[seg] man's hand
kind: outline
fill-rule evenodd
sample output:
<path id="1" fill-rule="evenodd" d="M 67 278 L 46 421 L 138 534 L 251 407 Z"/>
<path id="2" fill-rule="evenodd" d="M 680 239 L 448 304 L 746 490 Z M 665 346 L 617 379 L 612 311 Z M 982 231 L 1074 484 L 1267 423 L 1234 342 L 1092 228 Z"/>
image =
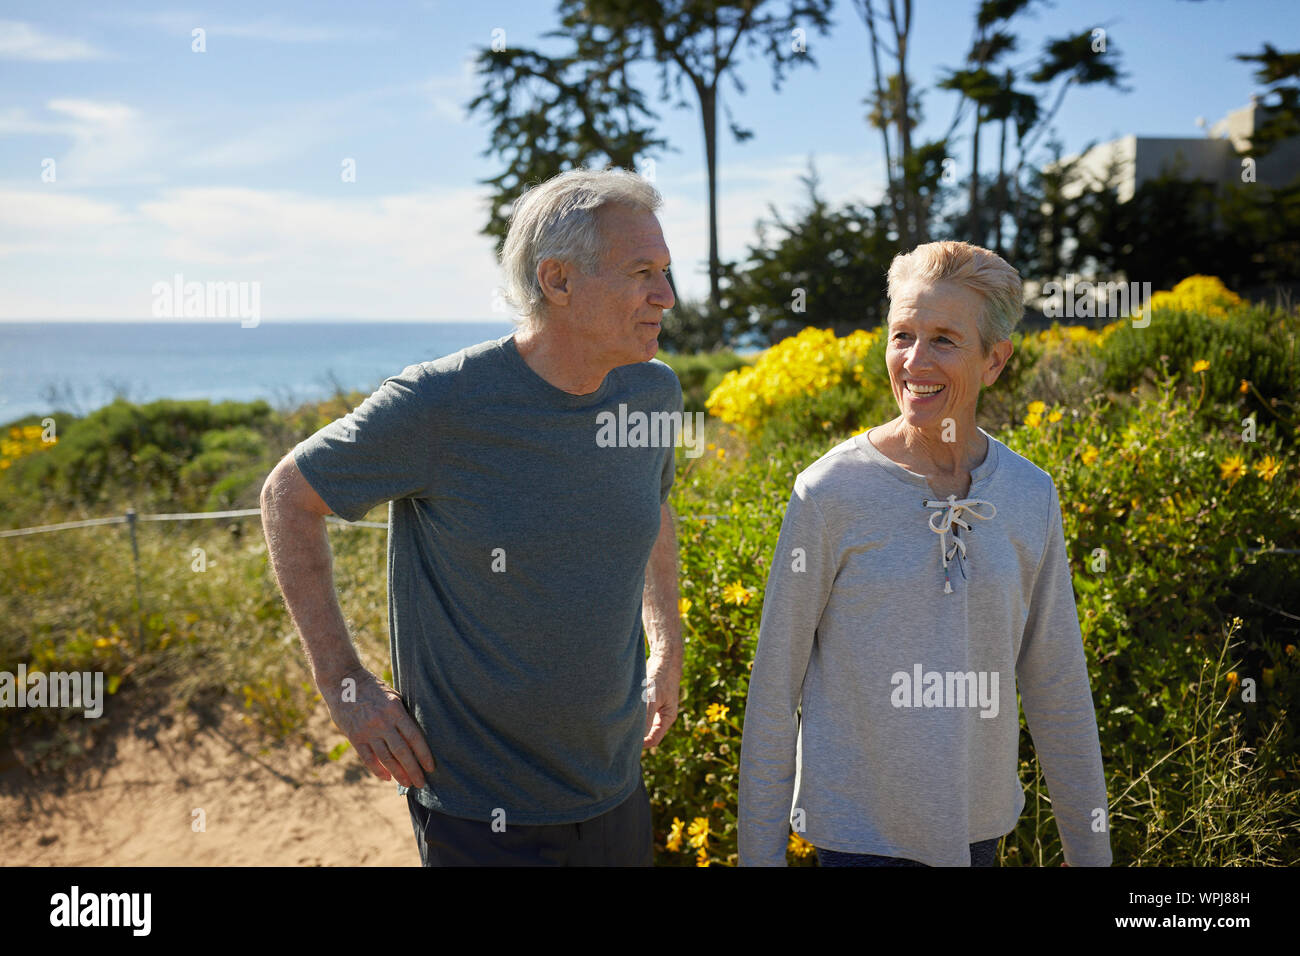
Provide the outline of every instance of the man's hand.
<path id="1" fill-rule="evenodd" d="M 335 686 L 320 688 L 335 724 L 351 743 L 368 769 L 383 780 L 396 779 L 398 783 L 408 788 L 421 789 L 426 785 L 425 774 L 435 769 L 435 761 L 422 732 L 402 703 L 400 694 L 362 666 L 345 673 Z M 343 700 L 343 683 L 347 680 L 355 680 L 355 698 L 349 692 Z"/>
<path id="2" fill-rule="evenodd" d="M 652 656 L 647 662 L 647 684 L 642 695 L 647 697 L 646 729 L 643 744 L 643 749 L 655 746 L 660 743 L 677 717 L 682 663 L 681 657 L 658 660 Z"/>
<path id="3" fill-rule="evenodd" d="M 665 502 L 661 507 L 660 530 L 647 564 L 643 597 L 643 621 L 650 651 L 646 666 L 647 683 L 642 692 L 647 708 L 643 749 L 659 744 L 677 717 L 682 664 L 684 656 L 678 595 L 677 547 L 672 509 Z"/>

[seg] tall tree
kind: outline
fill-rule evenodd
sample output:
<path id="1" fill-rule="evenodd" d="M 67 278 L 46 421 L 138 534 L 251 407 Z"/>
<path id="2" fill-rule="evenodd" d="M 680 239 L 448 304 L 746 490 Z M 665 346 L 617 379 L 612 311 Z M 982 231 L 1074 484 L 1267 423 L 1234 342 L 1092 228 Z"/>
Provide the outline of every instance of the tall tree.
<path id="1" fill-rule="evenodd" d="M 1122 92 L 1131 92 L 1121 82 L 1126 75 L 1121 70 L 1119 53 L 1100 29 L 1088 29 L 1072 35 L 1047 40 L 1037 67 L 1027 78 L 1033 83 L 1044 87 L 1042 96 L 1050 95 L 1053 84 L 1057 86 L 1055 97 L 1048 111 L 1034 110 L 1034 123 L 1028 127 L 1018 143 L 1017 163 L 1012 178 L 1014 197 L 1011 210 L 1013 223 L 1019 223 L 1024 203 L 1023 174 L 1031 154 L 1041 136 L 1049 129 L 1071 86 L 1108 85 Z M 1012 244 L 1012 262 L 1020 261 L 1023 251 L 1021 232 L 1017 227 Z"/>
<path id="2" fill-rule="evenodd" d="M 624 45 L 659 65 L 662 98 L 667 99 L 670 85 L 678 96 L 678 105 L 685 105 L 682 88 L 689 83 L 698 104 L 703 132 L 708 189 L 710 306 L 716 309 L 720 303 L 721 265 L 718 248 L 717 169 L 718 165 L 717 118 L 722 78 L 729 77 L 738 93 L 746 89 L 737 72 L 737 53 L 743 40 L 748 48 L 762 50 L 772 69 L 773 89 L 779 89 L 786 69 L 801 62 L 817 62 L 807 50 L 807 30 L 814 27 L 823 35 L 828 31 L 831 0 L 734 0 L 562 0 L 560 7 L 563 26 L 595 52 L 606 43 Z M 729 127 L 737 142 L 750 138 L 753 133 L 733 122 L 728 112 Z"/>
<path id="3" fill-rule="evenodd" d="M 1001 123 L 997 175 L 992 214 L 995 241 L 993 247 L 999 255 L 1005 255 L 1004 236 L 1004 222 L 1009 205 L 1008 178 L 1006 168 L 1007 133 L 1009 124 L 1014 124 L 1017 144 L 1023 142 L 1025 136 L 1037 120 L 1039 108 L 1036 97 L 1015 89 L 1015 72 L 1008 68 L 1002 75 L 996 92 L 988 105 L 988 120 Z"/>
<path id="4" fill-rule="evenodd" d="M 903 248 L 909 248 L 929 238 L 922 180 L 934 152 L 935 143 L 928 143 L 919 150 L 914 150 L 912 136 L 918 122 L 919 99 L 906 68 L 912 25 L 912 0 L 885 0 L 884 12 L 876 11 L 875 0 L 853 0 L 867 28 L 873 67 L 874 91 L 867 99 L 870 106 L 869 122 L 881 130 L 885 143 L 888 202 L 893 211 L 895 229 Z M 882 82 L 880 63 L 882 51 L 892 58 L 895 67 Z M 889 142 L 890 126 L 894 127 L 897 143 L 897 161 Z"/>
<path id="5" fill-rule="evenodd" d="M 615 165 L 631 167 L 637 158 L 665 144 L 645 121 L 657 118 L 628 79 L 629 69 L 642 61 L 659 67 L 660 99 L 670 100 L 670 89 L 677 93 L 677 106 L 688 106 L 682 94 L 685 83 L 694 90 L 702 122 L 708 185 L 710 308 L 719 309 L 722 270 L 718 248 L 718 109 L 721 104 L 734 138 L 740 142 L 754 135 L 733 121 L 721 98 L 720 83 L 727 76 L 739 93 L 746 89 L 737 72 L 742 41 L 748 49 L 761 49 L 771 67 L 773 88 L 779 89 L 786 69 L 801 62 L 816 63 L 807 49 L 808 31 L 828 32 L 830 0 L 582 0 L 561 0 L 558 7 L 561 29 L 547 35 L 569 37 L 574 49 L 563 57 L 548 57 L 531 50 L 482 51 L 478 58 L 486 89 L 469 107 L 486 109 L 496 120 L 490 151 L 500 152 L 509 163 L 506 172 L 486 181 L 494 187 L 492 218 L 487 231 L 503 235 L 508 206 L 529 184 L 600 157 Z"/>
<path id="6" fill-rule="evenodd" d="M 646 105 L 643 94 L 628 81 L 627 69 L 634 51 L 612 39 L 596 58 L 580 41 L 573 52 L 556 58 L 528 48 L 483 49 L 476 60 L 484 91 L 468 104 L 469 112 L 482 111 L 494 121 L 489 146 L 482 155 L 499 155 L 507 164 L 503 173 L 480 181 L 492 187 L 489 219 L 482 232 L 503 241 L 512 205 L 530 184 L 536 184 L 564 170 L 586 165 L 614 165 L 632 169 L 649 150 L 666 147 L 665 140 L 655 137 L 649 122 L 659 119 Z M 566 36 L 555 30 L 546 37 Z"/>
<path id="7" fill-rule="evenodd" d="M 937 85 L 943 89 L 954 90 L 960 93 L 959 109 L 968 102 L 973 106 L 973 125 L 971 141 L 971 173 L 969 181 L 968 220 L 967 234 L 971 242 L 981 245 L 987 245 L 980 214 L 980 132 L 985 122 L 1008 119 L 1014 104 L 1013 76 L 1009 70 L 1005 76 L 996 76 L 991 69 L 1002 56 L 1016 48 L 1016 38 L 1001 27 L 1028 6 L 1031 0 L 982 0 L 977 9 L 974 39 L 964 69 L 949 72 Z M 1004 121 L 1002 155 L 1005 150 L 1005 125 Z"/>
<path id="8" fill-rule="evenodd" d="M 884 202 L 876 208 L 853 203 L 833 209 L 817 191 L 820 180 L 810 158 L 809 172 L 800 178 L 807 192 L 807 205 L 792 222 L 783 219 L 775 207 L 769 205 L 771 220 L 758 223 L 758 242 L 750 247 L 745 269 L 735 271 L 736 282 L 729 295 L 732 305 L 730 313 L 740 321 L 735 334 L 749 333 L 764 342 L 773 342 L 806 326 L 833 329 L 837 334 L 880 325 L 887 310 L 885 276 L 890 262 L 900 247 L 889 235 L 889 207 Z"/>
<path id="9" fill-rule="evenodd" d="M 1262 123 L 1257 126 L 1251 139 L 1251 154 L 1255 156 L 1265 155 L 1286 139 L 1300 135 L 1300 51 L 1283 53 L 1276 50 L 1271 44 L 1265 43 L 1262 52 L 1257 54 L 1237 54 L 1235 59 L 1245 62 L 1255 62 L 1261 64 L 1255 74 L 1256 81 L 1271 87 L 1266 92 L 1266 97 L 1276 97 L 1275 101 L 1261 103 L 1265 115 Z"/>

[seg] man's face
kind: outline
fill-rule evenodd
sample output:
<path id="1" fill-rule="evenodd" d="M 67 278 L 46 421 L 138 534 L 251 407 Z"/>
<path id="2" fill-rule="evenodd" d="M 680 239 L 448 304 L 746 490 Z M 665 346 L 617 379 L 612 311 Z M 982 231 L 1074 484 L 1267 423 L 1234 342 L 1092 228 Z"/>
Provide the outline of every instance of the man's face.
<path id="1" fill-rule="evenodd" d="M 1005 359 L 997 349 L 985 357 L 980 342 L 977 317 L 984 303 L 980 295 L 956 283 L 943 281 L 934 283 L 915 282 L 898 291 L 891 303 L 888 324 L 889 341 L 886 356 L 893 394 L 908 425 L 919 428 L 938 428 L 950 417 L 962 422 L 973 417 L 981 385 L 992 385 Z"/>
<path id="2" fill-rule="evenodd" d="M 597 211 L 597 221 L 603 240 L 604 255 L 595 276 L 573 271 L 570 303 L 573 317 L 587 334 L 596 354 L 611 367 L 647 361 L 656 355 L 663 311 L 674 307 L 675 301 L 666 273 L 670 263 L 669 253 L 657 218 L 652 212 L 612 203 Z"/>

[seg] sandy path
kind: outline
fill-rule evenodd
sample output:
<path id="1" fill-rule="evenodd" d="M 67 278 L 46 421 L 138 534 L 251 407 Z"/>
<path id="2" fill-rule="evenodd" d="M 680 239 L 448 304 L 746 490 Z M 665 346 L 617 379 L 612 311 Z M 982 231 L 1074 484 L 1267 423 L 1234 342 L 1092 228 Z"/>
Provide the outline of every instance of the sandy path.
<path id="1" fill-rule="evenodd" d="M 194 717 L 135 719 L 114 730 L 68 782 L 33 777 L 9 754 L 0 760 L 0 865 L 128 866 L 133 865 L 345 865 L 420 865 L 404 796 L 397 795 L 394 783 L 381 781 L 366 772 L 351 749 L 339 761 L 315 765 L 304 744 L 269 746 L 245 727 L 236 708 L 227 708 L 213 726 L 201 726 Z M 309 723 L 309 734 L 326 750 L 343 739 L 320 704 Z M 205 810 L 205 832 L 193 830 L 195 807 Z"/>

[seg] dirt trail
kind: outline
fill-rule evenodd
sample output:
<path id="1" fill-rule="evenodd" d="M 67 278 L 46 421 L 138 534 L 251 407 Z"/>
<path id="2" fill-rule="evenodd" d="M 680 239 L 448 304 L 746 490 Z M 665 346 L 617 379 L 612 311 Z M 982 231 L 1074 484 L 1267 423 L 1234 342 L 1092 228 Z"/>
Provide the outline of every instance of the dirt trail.
<path id="1" fill-rule="evenodd" d="M 404 797 L 396 794 L 396 785 L 368 774 L 350 749 L 339 761 L 313 765 L 312 754 L 302 743 L 269 747 L 242 723 L 236 708 L 227 708 L 208 726 L 191 717 L 134 719 L 108 733 L 70 780 L 32 777 L 11 752 L 0 757 L 0 865 L 132 866 L 147 865 L 234 865 L 419 866 L 419 858 Z M 307 730 L 326 749 L 342 740 L 323 707 L 317 707 Z M 195 808 L 205 811 L 205 831 L 193 830 Z"/>

